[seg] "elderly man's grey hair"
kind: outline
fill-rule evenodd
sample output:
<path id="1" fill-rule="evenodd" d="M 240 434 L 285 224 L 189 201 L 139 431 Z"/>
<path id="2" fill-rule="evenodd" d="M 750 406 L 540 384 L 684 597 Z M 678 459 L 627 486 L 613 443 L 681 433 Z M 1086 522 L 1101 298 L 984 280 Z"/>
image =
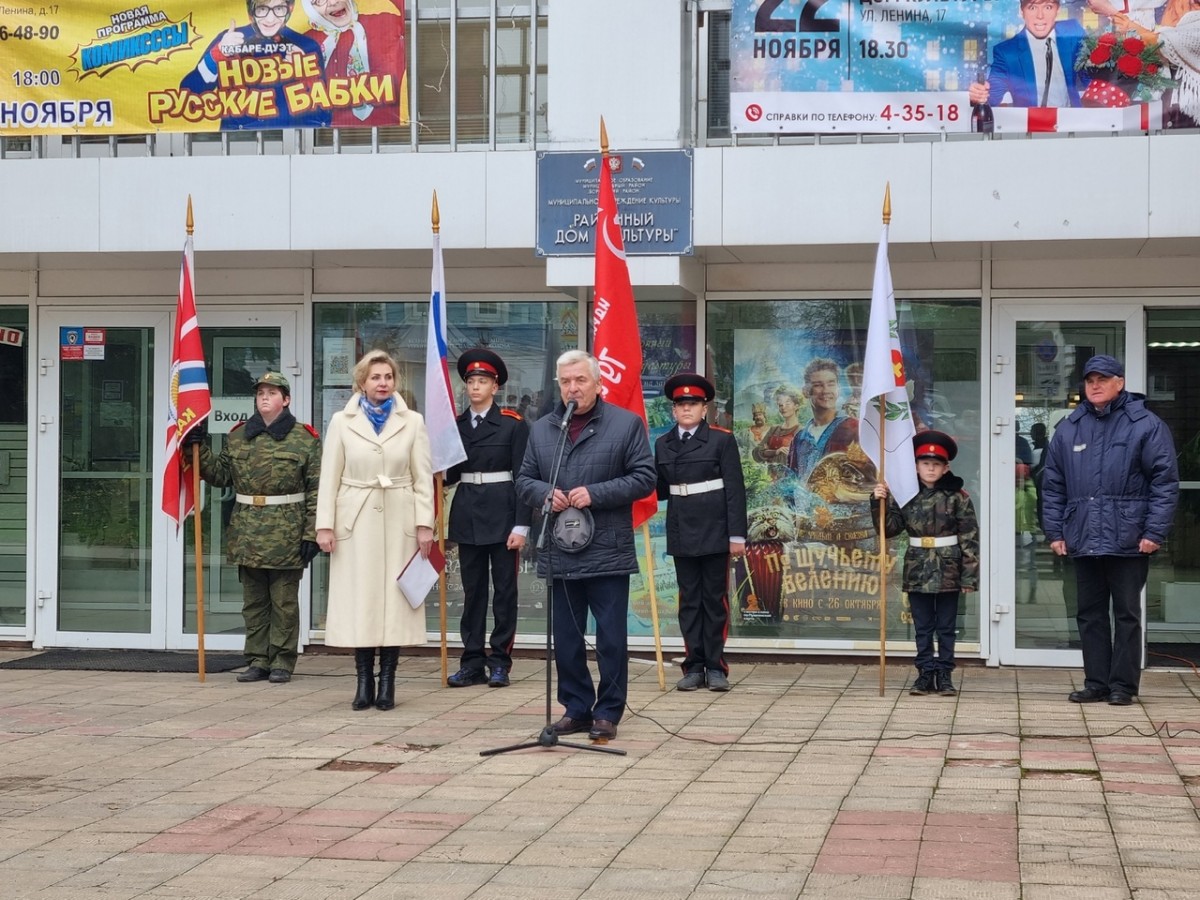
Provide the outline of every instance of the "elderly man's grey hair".
<path id="1" fill-rule="evenodd" d="M 582 350 L 574 349 L 563 352 L 557 359 L 556 364 L 556 373 L 566 366 L 573 365 L 579 363 L 587 363 L 595 380 L 600 380 L 600 370 L 598 360 L 593 356 Z"/>

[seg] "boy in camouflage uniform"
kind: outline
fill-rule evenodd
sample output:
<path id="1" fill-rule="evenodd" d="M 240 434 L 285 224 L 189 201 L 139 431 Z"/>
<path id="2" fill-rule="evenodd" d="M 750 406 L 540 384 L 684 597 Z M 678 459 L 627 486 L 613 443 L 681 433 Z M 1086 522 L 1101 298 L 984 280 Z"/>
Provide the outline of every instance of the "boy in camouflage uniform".
<path id="1" fill-rule="evenodd" d="M 974 593 L 979 584 L 979 531 L 975 510 L 961 479 L 950 472 L 949 463 L 957 453 L 956 441 L 940 431 L 924 431 L 913 437 L 920 490 L 902 509 L 889 497 L 886 483 L 878 483 L 873 492 L 877 501 L 888 502 L 884 527 L 888 538 L 907 531 L 909 539 L 904 561 L 902 589 L 907 592 L 914 625 L 917 654 L 914 662 L 919 674 L 909 693 L 916 695 L 938 694 L 955 695 L 951 673 L 955 667 L 954 646 L 960 593 Z M 933 638 L 936 630 L 939 651 L 934 659 Z M 878 510 L 872 518 L 878 528 Z"/>
<path id="2" fill-rule="evenodd" d="M 249 668 L 236 679 L 241 683 L 268 679 L 272 683 L 285 683 L 291 679 L 298 653 L 299 625 L 298 588 L 304 569 L 318 553 L 315 530 L 317 495 L 321 463 L 319 435 L 309 424 L 299 425 L 290 410 L 290 384 L 281 373 L 267 372 L 256 383 L 255 415 L 229 433 L 221 453 L 215 456 L 205 444 L 202 429 L 193 429 L 185 439 L 185 446 L 200 442 L 200 473 L 212 486 L 233 486 L 236 500 L 227 534 L 227 560 L 237 565 L 244 596 L 245 654 Z"/>

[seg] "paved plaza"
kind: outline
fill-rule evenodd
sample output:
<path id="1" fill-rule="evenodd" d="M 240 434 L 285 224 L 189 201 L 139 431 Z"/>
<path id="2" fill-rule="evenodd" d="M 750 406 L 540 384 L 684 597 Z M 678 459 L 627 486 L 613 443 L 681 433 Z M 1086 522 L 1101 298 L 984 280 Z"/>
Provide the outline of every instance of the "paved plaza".
<path id="1" fill-rule="evenodd" d="M 1073 670 L 964 668 L 959 697 L 909 697 L 910 667 L 889 665 L 885 695 L 879 696 L 879 668 L 869 664 L 735 664 L 732 693 L 660 691 L 653 666 L 632 665 L 629 713 L 620 725 L 619 756 L 559 747 L 480 757 L 480 751 L 536 738 L 545 721 L 544 664 L 521 658 L 509 689 L 438 687 L 438 659 L 402 657 L 395 710 L 352 712 L 353 660 L 348 656 L 307 654 L 290 685 L 236 684 L 232 672 L 207 676 L 79 671 L 0 670 L 0 897 L 48 900 L 393 900 L 560 900 L 808 897 L 1033 900 L 1181 900 L 1200 897 L 1200 678 L 1192 671 L 1146 673 L 1139 706 L 1071 705 L 1065 696 L 1082 682 Z"/>

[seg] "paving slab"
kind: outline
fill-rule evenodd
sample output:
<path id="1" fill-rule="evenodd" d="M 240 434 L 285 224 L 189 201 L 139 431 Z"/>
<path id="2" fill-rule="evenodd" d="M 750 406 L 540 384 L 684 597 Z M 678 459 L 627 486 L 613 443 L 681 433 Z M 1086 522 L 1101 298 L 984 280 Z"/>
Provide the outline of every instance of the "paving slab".
<path id="1" fill-rule="evenodd" d="M 544 667 L 522 659 L 518 677 L 505 691 L 441 689 L 436 658 L 405 656 L 393 712 L 351 711 L 352 658 L 305 653 L 290 685 L 238 685 L 231 673 L 210 674 L 203 685 L 188 675 L 0 670 L 0 896 L 27 900 L 391 900 L 569 900 L 715 898 L 864 898 L 868 900 L 1200 900 L 1200 684 L 1193 673 L 1149 671 L 1142 680 L 1142 703 L 1130 709 L 1082 708 L 1065 700 L 1080 674 L 1060 670 L 963 668 L 961 693 L 954 699 L 908 697 L 906 667 L 890 667 L 883 697 L 874 665 L 750 664 L 736 666 L 730 694 L 659 692 L 652 668 L 635 667 L 616 757 L 556 746 L 481 758 L 479 751 L 535 738 L 544 723 Z"/>

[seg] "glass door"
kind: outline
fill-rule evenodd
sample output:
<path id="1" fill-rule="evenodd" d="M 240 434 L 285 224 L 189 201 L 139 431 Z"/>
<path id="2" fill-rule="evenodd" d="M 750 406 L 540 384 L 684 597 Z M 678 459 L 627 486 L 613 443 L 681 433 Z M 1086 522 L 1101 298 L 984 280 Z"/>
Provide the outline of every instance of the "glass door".
<path id="1" fill-rule="evenodd" d="M 165 427 L 164 401 L 170 348 L 169 315 L 165 312 L 100 312 L 94 309 L 54 309 L 40 312 L 38 433 L 37 542 L 34 640 L 38 645 L 155 648 L 165 645 L 166 580 L 158 560 L 169 530 L 158 507 Z"/>
<path id="2" fill-rule="evenodd" d="M 86 646 L 140 649 L 196 648 L 196 605 L 192 519 L 177 530 L 160 510 L 166 431 L 166 396 L 171 344 L 170 311 L 100 312 L 90 309 L 53 309 L 40 313 L 38 439 L 39 466 L 36 571 L 35 641 L 41 646 Z M 202 337 L 214 407 L 209 428 L 213 450 L 219 453 L 228 432 L 251 413 L 255 380 L 268 369 L 282 370 L 292 382 L 294 414 L 307 421 L 309 388 L 299 375 L 296 308 L 250 313 L 209 307 L 202 312 Z M 223 527 L 233 496 L 205 485 L 202 490 L 201 516 L 205 571 L 206 649 L 240 651 L 244 638 L 237 568 L 226 565 Z M 302 603 L 302 627 L 308 619 Z"/>
<path id="3" fill-rule="evenodd" d="M 1069 558 L 1054 556 L 1041 529 L 1041 501 L 1038 491 L 1044 450 L 1056 427 L 1079 403 L 1084 364 L 1094 353 L 1112 354 L 1125 362 L 1127 390 L 1144 391 L 1145 354 L 1144 325 L 1140 306 L 1106 306 L 1101 317 L 1094 306 L 996 302 L 991 407 L 990 547 L 993 575 L 989 600 L 990 618 L 1001 664 L 1082 666 L 1075 616 L 1076 601 L 1074 573 Z"/>
<path id="4" fill-rule="evenodd" d="M 255 382 L 267 371 L 281 371 L 290 380 L 292 393 L 291 410 L 300 422 L 307 421 L 309 385 L 302 377 L 298 361 L 297 310 L 289 307 L 248 313 L 242 310 L 206 307 L 201 313 L 201 335 L 214 407 L 208 423 L 209 443 L 213 453 L 220 453 L 230 432 L 254 413 Z M 226 563 L 226 530 L 234 504 L 234 489 L 203 484 L 201 517 L 204 575 L 205 649 L 237 651 L 243 647 L 242 590 L 236 565 Z M 196 648 L 197 619 L 194 527 L 190 519 L 171 555 L 179 552 L 178 563 L 172 566 L 171 597 L 183 597 L 183 603 L 173 602 L 168 611 L 168 635 L 171 647 Z M 301 634 L 307 634 L 307 584 L 301 583 Z"/>

